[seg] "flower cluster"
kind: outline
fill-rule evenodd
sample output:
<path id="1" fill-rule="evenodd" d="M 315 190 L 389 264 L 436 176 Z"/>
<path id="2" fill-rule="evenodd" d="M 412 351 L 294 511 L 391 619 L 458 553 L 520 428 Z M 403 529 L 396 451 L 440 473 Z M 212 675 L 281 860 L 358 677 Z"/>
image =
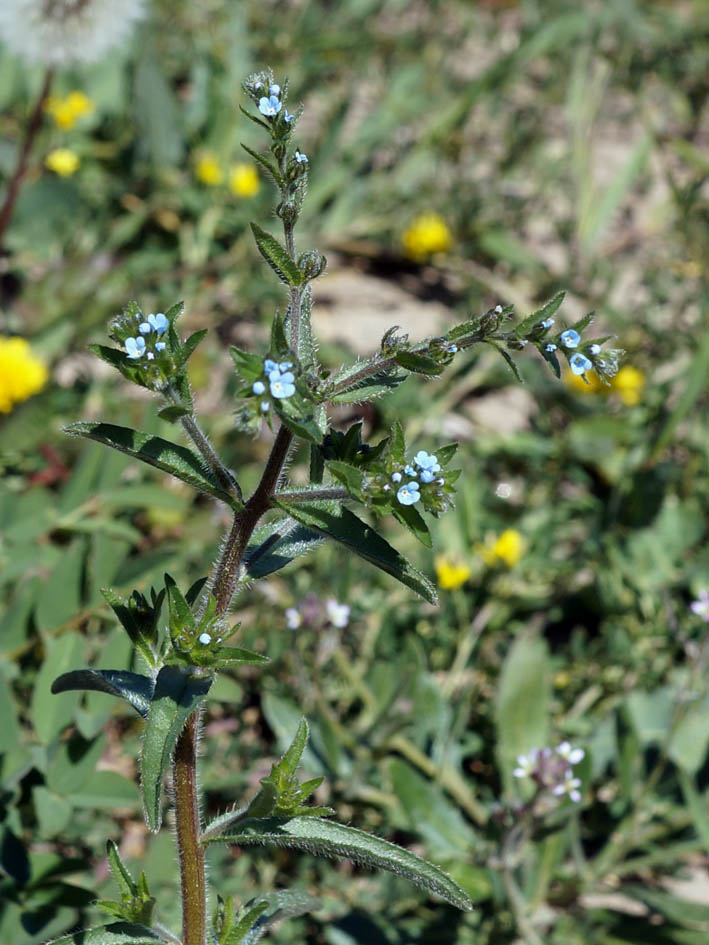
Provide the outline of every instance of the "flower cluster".
<path id="1" fill-rule="evenodd" d="M 420 450 L 409 463 L 404 460 L 397 461 L 391 450 L 382 464 L 374 464 L 369 475 L 364 476 L 362 490 L 364 501 L 380 512 L 390 510 L 395 514 L 400 510 L 421 504 L 423 510 L 438 516 L 453 506 L 453 484 L 459 474 L 458 470 L 442 472 L 441 465 L 452 457 L 452 453 L 440 462 L 437 455 Z"/>
<path id="2" fill-rule="evenodd" d="M 0 337 L 0 413 L 9 413 L 15 405 L 27 399 L 41 390 L 47 381 L 48 373 L 44 364 L 32 354 L 29 343 L 21 337 Z"/>
<path id="3" fill-rule="evenodd" d="M 133 360 L 146 356 L 146 360 L 154 360 L 157 354 L 165 350 L 166 343 L 160 339 L 170 325 L 164 313 L 148 314 L 147 319 L 138 324 L 138 334 L 134 337 L 125 337 L 124 344 L 127 357 Z"/>
<path id="4" fill-rule="evenodd" d="M 581 780 L 573 775 L 573 767 L 581 762 L 585 756 L 583 749 L 571 747 L 570 743 L 565 741 L 554 748 L 546 747 L 539 749 L 533 749 L 526 755 L 520 755 L 517 759 L 517 766 L 513 771 L 514 778 L 528 779 L 534 782 L 539 790 L 558 798 L 567 796 L 575 803 L 581 802 Z"/>
<path id="5" fill-rule="evenodd" d="M 274 118 L 278 116 L 283 106 L 281 99 L 282 90 L 280 85 L 272 81 L 269 82 L 267 90 L 264 82 L 257 79 L 254 87 L 258 91 L 262 90 L 268 93 L 260 96 L 258 102 L 258 109 L 261 114 L 268 118 Z M 283 117 L 285 122 L 289 124 L 293 122 L 295 116 L 284 109 Z"/>
<path id="6" fill-rule="evenodd" d="M 75 125 L 77 120 L 91 113 L 94 109 L 93 101 L 81 90 L 74 90 L 64 97 L 51 96 L 45 101 L 44 109 L 53 119 L 57 127 L 63 130 L 71 130 Z"/>
<path id="7" fill-rule="evenodd" d="M 273 399 L 284 400 L 292 397 L 296 390 L 295 379 L 292 369 L 294 365 L 292 361 L 276 362 L 268 357 L 263 363 L 263 375 L 266 380 L 256 379 L 251 386 L 251 392 L 259 398 L 266 394 L 268 384 L 268 392 Z M 260 406 L 262 412 L 266 413 L 270 407 L 269 400 L 263 400 Z"/>
<path id="8" fill-rule="evenodd" d="M 330 598 L 323 602 L 315 594 L 308 594 L 297 607 L 290 607 L 285 610 L 286 625 L 288 629 L 295 630 L 300 628 L 321 629 L 330 626 L 338 629 L 342 629 L 348 626 L 351 613 L 351 607 L 345 603 L 340 603 L 334 598 Z"/>

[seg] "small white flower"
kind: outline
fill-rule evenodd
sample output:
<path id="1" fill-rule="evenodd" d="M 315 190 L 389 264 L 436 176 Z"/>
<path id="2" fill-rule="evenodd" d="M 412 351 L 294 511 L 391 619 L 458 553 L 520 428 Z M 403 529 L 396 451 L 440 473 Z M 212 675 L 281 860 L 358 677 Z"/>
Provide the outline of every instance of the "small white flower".
<path id="1" fill-rule="evenodd" d="M 293 607 L 291 607 L 286 609 L 285 614 L 287 629 L 294 630 L 298 629 L 302 623 L 302 617 L 298 609 Z"/>
<path id="2" fill-rule="evenodd" d="M 601 346 L 595 343 L 591 344 L 589 348 L 589 352 L 594 356 L 599 354 L 601 350 Z"/>
<path id="3" fill-rule="evenodd" d="M 0 38 L 10 50 L 28 62 L 51 66 L 65 67 L 78 62 L 93 62 L 102 58 L 107 51 L 124 40 L 136 22 L 145 15 L 145 0 L 0 0 Z"/>
<path id="4" fill-rule="evenodd" d="M 211 635 L 207 632 L 203 632 L 198 639 L 201 644 L 206 646 L 211 643 L 212 639 Z"/>
<path id="5" fill-rule="evenodd" d="M 499 304 L 495 306 L 494 310 L 496 314 L 501 314 L 503 310 L 503 307 Z"/>
<path id="6" fill-rule="evenodd" d="M 565 760 L 569 765 L 573 766 L 581 762 L 585 756 L 585 751 L 580 748 L 572 748 L 568 741 L 564 741 L 557 746 L 555 750 L 556 754 Z"/>
<path id="7" fill-rule="evenodd" d="M 513 771 L 513 776 L 517 778 L 529 778 L 536 769 L 539 753 L 538 749 L 532 749 L 528 755 L 519 755 L 517 758 L 517 766 Z"/>
<path id="8" fill-rule="evenodd" d="M 392 474 L 391 477 L 392 482 L 397 483 L 401 482 L 402 478 L 402 473 L 397 471 Z"/>
<path id="9" fill-rule="evenodd" d="M 332 598 L 326 601 L 325 609 L 329 620 L 332 625 L 337 628 L 343 628 L 348 626 L 351 609 L 349 605 L 345 604 L 339 604 L 336 599 Z"/>
<path id="10" fill-rule="evenodd" d="M 579 790 L 582 784 L 581 780 L 573 776 L 571 772 L 567 771 L 563 782 L 558 784 L 553 788 L 552 793 L 558 797 L 568 795 L 572 802 L 577 803 L 581 802 L 581 794 Z"/>

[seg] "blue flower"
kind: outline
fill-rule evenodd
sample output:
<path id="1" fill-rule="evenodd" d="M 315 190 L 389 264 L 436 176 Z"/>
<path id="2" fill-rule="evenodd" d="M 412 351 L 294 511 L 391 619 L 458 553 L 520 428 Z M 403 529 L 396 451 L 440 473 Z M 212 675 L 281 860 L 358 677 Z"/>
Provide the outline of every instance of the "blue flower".
<path id="1" fill-rule="evenodd" d="M 264 383 L 261 381 L 255 381 L 252 386 L 252 392 L 257 395 L 260 395 L 264 393 L 266 388 Z"/>
<path id="2" fill-rule="evenodd" d="M 145 339 L 141 337 L 134 338 L 130 337 L 125 340 L 125 348 L 129 359 L 135 359 L 139 358 L 144 354 L 146 346 Z"/>
<path id="3" fill-rule="evenodd" d="M 579 352 L 571 356 L 570 361 L 569 361 L 572 372 L 576 375 L 581 375 L 593 367 L 592 363 L 586 356 Z"/>
<path id="4" fill-rule="evenodd" d="M 166 345 L 166 343 L 162 341 L 159 341 L 155 343 L 155 347 L 157 351 L 161 351 L 165 349 Z"/>
<path id="5" fill-rule="evenodd" d="M 441 468 L 436 456 L 433 454 L 428 454 L 425 450 L 420 450 L 414 458 L 414 462 L 421 470 L 428 470 L 434 473 L 439 471 Z"/>
<path id="6" fill-rule="evenodd" d="M 579 333 L 573 329 L 568 329 L 561 334 L 560 339 L 563 345 L 568 348 L 576 348 L 581 340 L 581 337 Z"/>
<path id="7" fill-rule="evenodd" d="M 270 403 L 267 401 L 262 401 L 260 405 L 260 408 L 263 413 L 269 412 L 268 411 L 270 407 Z"/>
<path id="8" fill-rule="evenodd" d="M 284 113 L 284 119 L 286 123 L 291 123 L 295 119 L 295 115 L 294 114 L 290 114 L 286 109 Z"/>
<path id="9" fill-rule="evenodd" d="M 156 332 L 158 335 L 162 335 L 167 329 L 169 325 L 169 321 L 163 313 L 159 313 L 156 315 L 152 314 L 148 315 L 148 322 Z M 142 332 L 142 325 L 141 330 Z"/>
<path id="10" fill-rule="evenodd" d="M 264 371 L 267 375 L 274 371 L 278 366 L 275 362 L 267 358 L 264 362 Z"/>
<path id="11" fill-rule="evenodd" d="M 447 346 L 446 351 L 449 353 L 453 354 L 457 352 L 459 347 L 455 344 L 451 344 Z"/>
<path id="12" fill-rule="evenodd" d="M 289 370 L 289 369 L 293 367 L 293 362 L 282 362 L 278 364 L 278 367 L 281 372 L 285 372 Z"/>
<path id="13" fill-rule="evenodd" d="M 277 374 L 277 372 L 273 372 L 269 375 L 270 387 L 270 394 L 277 399 L 285 399 L 290 397 L 295 393 L 294 376 L 292 372 L 288 372 L 281 374 Z"/>
<path id="14" fill-rule="evenodd" d="M 295 159 L 297 163 L 302 164 L 308 164 L 308 159 L 307 155 L 303 153 L 298 150 L 296 150 L 294 154 Z"/>
<path id="15" fill-rule="evenodd" d="M 399 503 L 405 506 L 411 506 L 420 500 L 419 485 L 417 481 L 412 481 L 401 486 L 397 492 L 397 499 Z"/>
<path id="16" fill-rule="evenodd" d="M 422 483 L 428 483 L 432 482 L 435 477 L 435 473 L 429 469 L 423 469 L 420 474 L 420 478 Z"/>
<path id="17" fill-rule="evenodd" d="M 552 343 L 547 343 L 544 350 L 550 353 L 556 350 L 557 346 L 556 345 Z"/>
<path id="18" fill-rule="evenodd" d="M 269 94 L 276 97 L 280 95 L 281 90 L 279 85 L 274 83 L 270 86 L 269 90 Z"/>
<path id="19" fill-rule="evenodd" d="M 541 322 L 541 327 L 545 329 L 547 329 L 553 326 L 555 322 L 556 321 L 552 318 L 547 318 Z"/>
<path id="20" fill-rule="evenodd" d="M 198 638 L 200 644 L 205 645 L 205 646 L 210 644 L 212 640 L 211 634 L 204 632 Z"/>
<path id="21" fill-rule="evenodd" d="M 272 94 L 269 98 L 263 97 L 260 99 L 258 109 L 266 117 L 275 117 L 281 109 L 282 105 L 277 96 Z"/>
<path id="22" fill-rule="evenodd" d="M 147 322 L 142 322 L 138 327 L 139 332 L 142 334 L 148 334 L 152 330 L 151 325 Z"/>
<path id="23" fill-rule="evenodd" d="M 402 478 L 402 473 L 397 471 L 392 474 L 391 477 L 392 482 L 397 483 L 401 482 Z"/>
<path id="24" fill-rule="evenodd" d="M 404 468 L 404 473 L 409 476 L 416 476 L 416 470 L 409 464 L 407 464 Z"/>

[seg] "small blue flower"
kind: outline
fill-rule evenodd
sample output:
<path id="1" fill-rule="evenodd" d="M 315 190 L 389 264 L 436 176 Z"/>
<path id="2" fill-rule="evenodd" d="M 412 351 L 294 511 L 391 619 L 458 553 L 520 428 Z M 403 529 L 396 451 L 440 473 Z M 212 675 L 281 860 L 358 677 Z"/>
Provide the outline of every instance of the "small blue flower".
<path id="1" fill-rule="evenodd" d="M 425 450 L 420 450 L 414 458 L 414 462 L 421 470 L 429 470 L 434 473 L 439 471 L 441 468 L 436 456 L 433 454 L 428 454 Z"/>
<path id="2" fill-rule="evenodd" d="M 135 359 L 139 358 L 144 354 L 146 346 L 145 339 L 141 337 L 134 338 L 130 337 L 125 340 L 125 348 L 129 359 Z"/>
<path id="3" fill-rule="evenodd" d="M 545 350 L 550 353 L 556 350 L 557 346 L 553 343 L 549 343 L 545 345 Z"/>
<path id="4" fill-rule="evenodd" d="M 407 464 L 404 468 L 404 473 L 409 476 L 416 476 L 416 470 L 409 464 Z"/>
<path id="5" fill-rule="evenodd" d="M 157 315 L 153 314 L 149 315 L 147 320 L 158 335 L 162 335 L 167 329 L 169 325 L 169 321 L 163 313 L 158 313 Z M 142 325 L 141 330 L 142 332 Z"/>
<path id="6" fill-rule="evenodd" d="M 402 476 L 401 472 L 394 472 L 391 476 L 391 478 L 392 482 L 397 483 L 401 482 L 402 478 Z"/>
<path id="7" fill-rule="evenodd" d="M 286 109 L 284 112 L 284 118 L 285 122 L 290 124 L 295 119 L 295 115 L 294 114 L 290 114 Z"/>
<path id="8" fill-rule="evenodd" d="M 568 329 L 561 334 L 560 339 L 563 345 L 568 348 L 576 348 L 581 340 L 581 337 L 579 333 L 573 329 Z"/>
<path id="9" fill-rule="evenodd" d="M 155 343 L 155 347 L 157 351 L 161 351 L 165 349 L 166 347 L 166 343 L 162 341 L 159 341 Z"/>
<path id="10" fill-rule="evenodd" d="M 455 344 L 451 344 L 447 346 L 446 351 L 449 353 L 453 354 L 457 352 L 459 347 Z"/>
<path id="11" fill-rule="evenodd" d="M 139 332 L 142 334 L 148 334 L 152 330 L 151 325 L 147 322 L 142 322 L 138 327 Z"/>
<path id="12" fill-rule="evenodd" d="M 277 399 L 285 399 L 290 397 L 295 393 L 294 376 L 291 372 L 287 372 L 274 378 L 275 371 L 269 376 L 270 384 L 270 394 Z"/>
<path id="13" fill-rule="evenodd" d="M 411 506 L 420 500 L 419 485 L 417 481 L 412 481 L 401 486 L 397 492 L 397 499 L 399 503 L 405 506 Z"/>
<path id="14" fill-rule="evenodd" d="M 308 164 L 308 158 L 306 154 L 296 150 L 294 154 L 295 159 L 297 163 L 302 164 Z"/>
<path id="15" fill-rule="evenodd" d="M 266 117 L 275 117 L 281 109 L 282 106 L 280 101 L 276 95 L 272 95 L 268 98 L 264 97 L 260 98 L 258 109 Z"/>
<path id="16" fill-rule="evenodd" d="M 586 356 L 579 352 L 571 356 L 570 361 L 569 361 L 572 372 L 576 375 L 581 375 L 593 367 L 592 363 Z"/>
<path id="17" fill-rule="evenodd" d="M 280 95 L 281 89 L 279 85 L 274 83 L 270 86 L 269 90 L 269 94 L 276 97 Z"/>
<path id="18" fill-rule="evenodd" d="M 264 393 L 266 389 L 265 384 L 261 381 L 255 381 L 252 386 L 252 392 L 257 395 L 260 395 Z"/>
<path id="19" fill-rule="evenodd" d="M 289 370 L 289 369 L 293 367 L 293 362 L 282 362 L 278 364 L 278 367 L 281 372 L 285 372 Z"/>
<path id="20" fill-rule="evenodd" d="M 200 644 L 205 645 L 205 646 L 211 643 L 212 639 L 211 635 L 207 632 L 203 632 L 198 639 Z"/>
<path id="21" fill-rule="evenodd" d="M 263 413 L 269 412 L 268 411 L 270 407 L 270 403 L 267 401 L 262 401 L 260 405 L 260 408 Z"/>
<path id="22" fill-rule="evenodd" d="M 267 358 L 264 362 L 264 372 L 268 375 L 273 371 L 277 369 L 278 365 L 273 361 Z"/>
<path id="23" fill-rule="evenodd" d="M 435 477 L 435 473 L 429 469 L 423 469 L 420 474 L 420 478 L 422 483 L 428 483 L 432 482 Z"/>
<path id="24" fill-rule="evenodd" d="M 548 329 L 554 325 L 555 321 L 553 318 L 547 318 L 541 322 L 541 327 L 545 329 Z"/>
<path id="25" fill-rule="evenodd" d="M 601 350 L 601 346 L 595 343 L 590 345 L 589 350 L 590 354 L 594 355 L 594 356 L 599 354 Z"/>

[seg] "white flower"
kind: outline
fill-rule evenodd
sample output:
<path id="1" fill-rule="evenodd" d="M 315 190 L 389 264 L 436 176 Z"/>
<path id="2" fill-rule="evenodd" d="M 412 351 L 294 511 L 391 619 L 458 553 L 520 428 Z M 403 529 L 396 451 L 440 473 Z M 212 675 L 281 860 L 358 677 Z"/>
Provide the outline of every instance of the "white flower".
<path id="1" fill-rule="evenodd" d="M 333 598 L 326 600 L 325 608 L 329 620 L 332 625 L 337 628 L 343 628 L 348 626 L 351 609 L 349 605 L 344 604 L 340 604 Z"/>
<path id="2" fill-rule="evenodd" d="M 570 765 L 575 765 L 582 761 L 585 756 L 584 750 L 580 748 L 572 748 L 568 741 L 564 741 L 555 748 L 556 754 L 562 758 Z"/>
<path id="3" fill-rule="evenodd" d="M 556 785 L 553 789 L 552 793 L 556 796 L 568 795 L 572 802 L 577 803 L 581 802 L 581 794 L 579 790 L 582 783 L 580 779 L 573 776 L 571 772 L 567 771 L 563 782 Z"/>
<path id="4" fill-rule="evenodd" d="M 528 755 L 520 755 L 516 758 L 518 767 L 513 770 L 513 776 L 517 778 L 528 778 L 536 771 L 539 755 L 539 749 L 532 749 Z"/>
<path id="5" fill-rule="evenodd" d="M 199 642 L 203 645 L 207 645 L 211 643 L 212 639 L 211 635 L 207 632 L 203 632 L 198 638 Z"/>
<path id="6" fill-rule="evenodd" d="M 79 62 L 91 62 L 99 60 L 110 49 L 124 40 L 135 23 L 144 16 L 146 0 L 0 0 L 0 40 L 13 52 L 29 63 L 40 63 L 46 66 L 64 67 Z"/>
<path id="7" fill-rule="evenodd" d="M 302 617 L 298 609 L 293 607 L 291 607 L 286 609 L 285 614 L 287 627 L 291 630 L 296 630 L 302 625 Z"/>

